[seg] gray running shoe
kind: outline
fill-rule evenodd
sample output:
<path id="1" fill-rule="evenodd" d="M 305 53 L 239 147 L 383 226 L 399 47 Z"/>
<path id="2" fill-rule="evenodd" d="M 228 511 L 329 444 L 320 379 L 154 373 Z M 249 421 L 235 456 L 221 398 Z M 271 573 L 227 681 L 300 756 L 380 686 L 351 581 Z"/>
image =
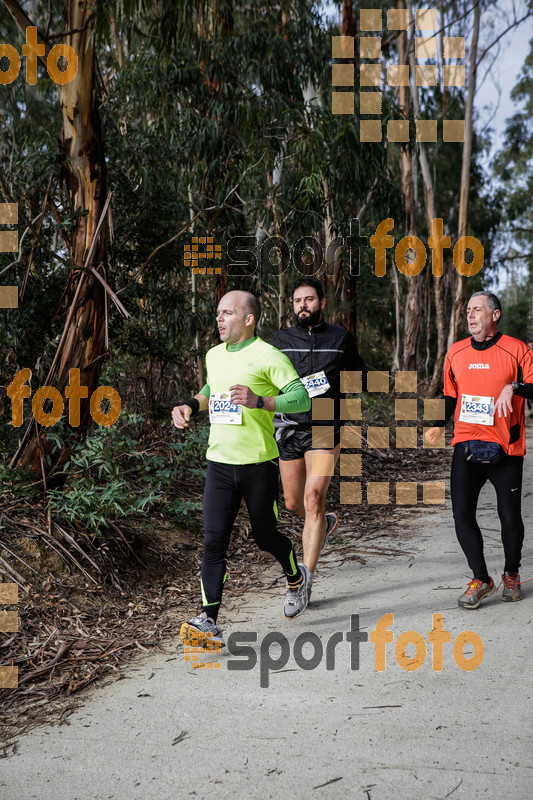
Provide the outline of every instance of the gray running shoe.
<path id="1" fill-rule="evenodd" d="M 330 535 L 337 527 L 339 523 L 339 519 L 337 514 L 333 512 L 329 512 L 325 514 L 326 525 L 326 529 L 324 538 L 321 550 L 325 547 Z"/>
<path id="2" fill-rule="evenodd" d="M 458 605 L 464 608 L 471 609 L 478 608 L 482 600 L 488 597 L 494 593 L 496 588 L 491 577 L 489 583 L 485 583 L 478 579 L 473 579 L 469 584 L 466 591 L 458 598 Z"/>
<path id="3" fill-rule="evenodd" d="M 298 587 L 294 589 L 287 585 L 286 600 L 284 606 L 284 611 L 285 617 L 290 619 L 294 618 L 303 612 L 307 607 L 309 599 L 309 575 L 308 568 L 303 564 L 299 563 L 298 565 L 302 574 L 302 580 Z"/>
<path id="4" fill-rule="evenodd" d="M 520 577 L 519 573 L 515 573 L 514 576 L 505 572 L 502 576 L 503 587 L 502 600 L 509 602 L 515 602 L 522 599 L 522 593 L 520 587 Z"/>
<path id="5" fill-rule="evenodd" d="M 192 619 L 188 622 L 181 625 L 180 634 L 181 639 L 195 645 L 200 645 L 207 649 L 215 649 L 215 646 L 225 646 L 221 628 L 210 619 L 205 611 L 197 617 Z"/>

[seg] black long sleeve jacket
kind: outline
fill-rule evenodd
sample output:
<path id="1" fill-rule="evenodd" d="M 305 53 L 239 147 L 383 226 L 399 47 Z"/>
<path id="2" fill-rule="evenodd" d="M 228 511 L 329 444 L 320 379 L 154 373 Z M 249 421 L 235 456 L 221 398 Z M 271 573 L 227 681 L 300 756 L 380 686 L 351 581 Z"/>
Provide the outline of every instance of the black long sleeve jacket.
<path id="1" fill-rule="evenodd" d="M 363 389 L 366 389 L 366 379 L 367 369 L 364 361 L 358 352 L 353 336 L 344 328 L 321 321 L 311 329 L 295 326 L 277 331 L 269 342 L 286 354 L 301 378 L 321 371 L 325 372 L 330 388 L 319 397 L 324 398 L 334 398 L 334 422 L 341 425 L 339 411 L 339 400 L 345 396 L 340 389 L 340 371 L 362 371 Z M 303 426 L 320 425 L 332 425 L 331 421 L 312 422 L 312 411 L 286 415 Z"/>

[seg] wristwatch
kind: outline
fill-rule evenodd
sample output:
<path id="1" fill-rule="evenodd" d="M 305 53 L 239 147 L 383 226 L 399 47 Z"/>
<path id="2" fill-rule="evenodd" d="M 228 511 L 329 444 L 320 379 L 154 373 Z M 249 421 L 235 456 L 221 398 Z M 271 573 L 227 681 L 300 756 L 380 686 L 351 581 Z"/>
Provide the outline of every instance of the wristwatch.
<path id="1" fill-rule="evenodd" d="M 514 392 L 516 393 L 520 388 L 520 383 L 516 381 L 513 381 L 511 384 L 512 387 Z"/>
<path id="2" fill-rule="evenodd" d="M 260 409 L 263 408 L 264 404 L 264 400 L 262 396 L 258 396 L 256 404 L 256 408 Z"/>

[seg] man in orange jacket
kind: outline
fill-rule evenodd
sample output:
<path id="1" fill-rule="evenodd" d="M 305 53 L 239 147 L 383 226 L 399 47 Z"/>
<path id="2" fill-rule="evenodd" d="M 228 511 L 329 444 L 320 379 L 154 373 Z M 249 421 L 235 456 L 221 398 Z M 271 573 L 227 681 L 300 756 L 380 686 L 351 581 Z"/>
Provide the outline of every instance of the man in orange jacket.
<path id="1" fill-rule="evenodd" d="M 497 331 L 502 309 L 499 299 L 491 292 L 476 292 L 470 299 L 467 309 L 468 326 L 471 337 L 455 343 L 447 353 L 444 374 L 445 424 L 454 415 L 453 454 L 451 473 L 451 498 L 457 537 L 473 572 L 473 579 L 458 600 L 460 607 L 471 609 L 479 607 L 481 601 L 494 593 L 496 587 L 488 572 L 483 551 L 483 538 L 476 518 L 477 504 L 480 492 L 487 479 L 495 486 L 505 559 L 502 600 L 514 602 L 522 599 L 519 570 L 524 533 L 524 526 L 521 514 L 521 498 L 523 463 L 525 448 L 524 414 L 525 398 L 533 398 L 533 352 L 521 341 Z M 436 444 L 441 428 L 435 427 L 427 430 L 426 439 L 430 444 Z"/>

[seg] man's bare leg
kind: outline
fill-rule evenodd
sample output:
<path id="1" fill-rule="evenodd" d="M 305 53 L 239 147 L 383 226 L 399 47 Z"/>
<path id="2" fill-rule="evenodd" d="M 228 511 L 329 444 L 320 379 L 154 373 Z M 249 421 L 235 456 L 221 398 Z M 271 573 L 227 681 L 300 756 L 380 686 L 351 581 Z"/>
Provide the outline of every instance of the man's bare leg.
<path id="1" fill-rule="evenodd" d="M 335 464 L 338 459 L 340 451 L 340 443 L 334 448 L 330 450 L 315 450 L 306 452 L 304 458 L 293 460 L 279 460 L 280 473 L 282 481 L 286 508 L 300 515 L 304 520 L 302 539 L 304 555 L 303 562 L 314 574 L 323 543 L 326 528 L 325 517 L 325 505 L 327 492 L 331 478 L 327 476 L 312 476 L 312 453 L 318 453 L 333 454 Z"/>
<path id="2" fill-rule="evenodd" d="M 307 451 L 304 456 L 306 467 L 306 477 L 304 493 L 305 522 L 302 537 L 304 556 L 303 563 L 307 566 L 311 573 L 315 573 L 326 530 L 325 513 L 326 496 L 331 480 L 330 476 L 312 475 L 312 455 L 320 453 L 333 454 L 335 464 L 338 459 L 340 451 L 340 443 L 331 450 L 319 450 Z"/>

